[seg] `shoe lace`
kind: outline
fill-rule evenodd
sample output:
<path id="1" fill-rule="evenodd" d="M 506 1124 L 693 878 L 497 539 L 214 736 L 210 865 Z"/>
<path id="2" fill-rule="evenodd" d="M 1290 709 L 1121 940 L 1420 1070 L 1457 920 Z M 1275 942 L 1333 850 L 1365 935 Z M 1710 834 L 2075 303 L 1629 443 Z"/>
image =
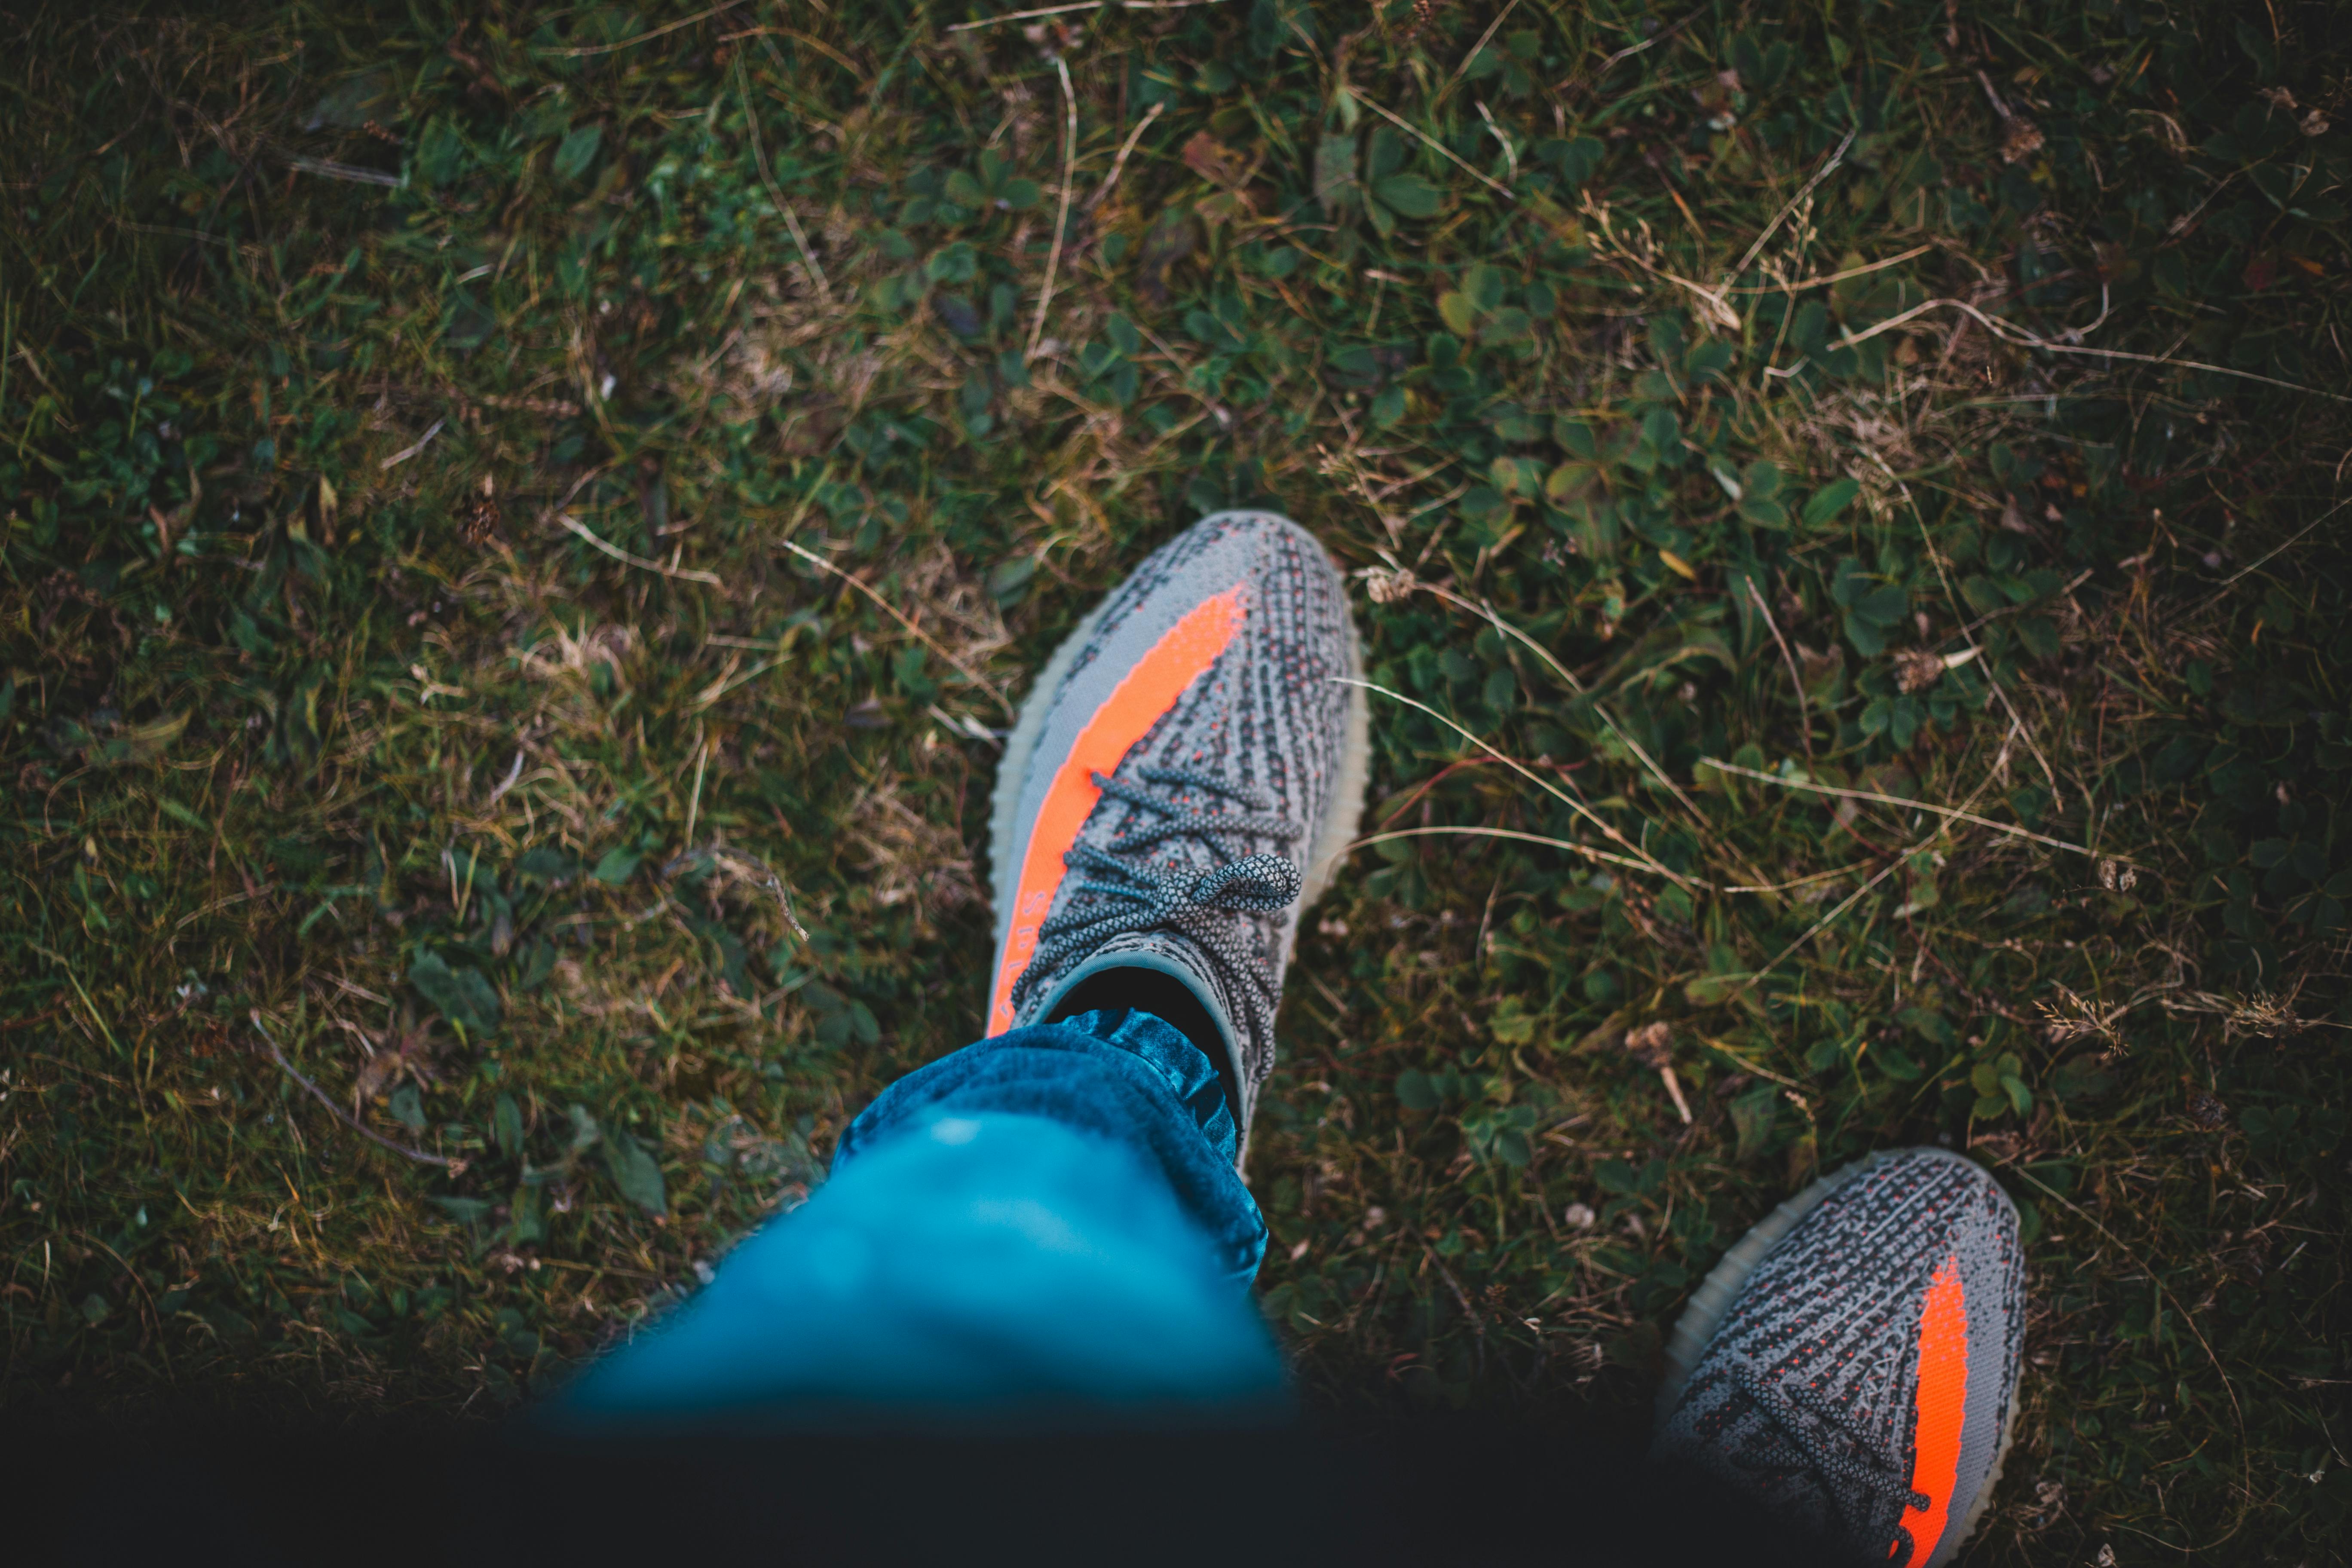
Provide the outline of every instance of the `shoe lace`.
<path id="1" fill-rule="evenodd" d="M 1096 902 L 1074 900 L 1039 927 L 1037 948 L 1012 990 L 1016 1008 L 1050 977 L 1115 936 L 1160 929 L 1176 930 L 1192 938 L 1241 1002 L 1244 1025 L 1261 1038 L 1271 1027 L 1277 993 L 1264 963 L 1217 915 L 1269 913 L 1291 904 L 1304 889 L 1301 872 L 1289 859 L 1269 853 L 1244 853 L 1238 840 L 1255 838 L 1286 843 L 1301 836 L 1298 826 L 1273 814 L 1272 801 L 1202 772 L 1166 768 L 1139 770 L 1136 784 L 1094 773 L 1090 778 L 1104 796 L 1153 814 L 1155 819 L 1131 826 L 1106 848 L 1080 843 L 1064 856 L 1068 869 L 1091 875 L 1070 891 L 1096 895 Z M 1162 873 L 1127 859 L 1179 837 L 1200 841 L 1223 859 L 1205 873 L 1186 868 Z M 1245 809 L 1206 809 L 1183 804 L 1179 790 L 1229 799 Z"/>
<path id="2" fill-rule="evenodd" d="M 1907 1568 L 1918 1546 L 1901 1519 L 1906 1509 L 1927 1509 L 1931 1499 L 1911 1487 L 1908 1474 L 1888 1459 L 1833 1404 L 1810 1391 L 1783 1381 L 1768 1382 L 1743 1365 L 1734 1372 L 1734 1386 L 1768 1423 L 1728 1456 L 1739 1467 L 1754 1470 L 1804 1473 L 1815 1480 L 1853 1540 L 1864 1542 L 1891 1542 L 1885 1568 Z"/>

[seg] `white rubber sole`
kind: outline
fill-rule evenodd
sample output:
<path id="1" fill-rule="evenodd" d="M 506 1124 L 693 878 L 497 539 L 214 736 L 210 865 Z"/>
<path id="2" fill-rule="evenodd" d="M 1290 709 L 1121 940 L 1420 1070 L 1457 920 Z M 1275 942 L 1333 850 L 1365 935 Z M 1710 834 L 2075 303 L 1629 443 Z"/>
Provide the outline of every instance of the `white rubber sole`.
<path id="1" fill-rule="evenodd" d="M 1319 900 L 1338 874 L 1361 824 L 1369 792 L 1370 739 L 1370 693 L 1363 685 L 1349 685 L 1338 775 L 1334 783 L 1330 805 L 1311 847 L 1300 903 L 1302 913 Z M 1348 623 L 1347 668 L 1349 679 L 1360 682 L 1364 678 L 1360 637 L 1350 615 Z"/>
<path id="2" fill-rule="evenodd" d="M 1662 1427 L 1675 1408 L 1694 1369 L 1751 1274 L 1773 1247 L 1833 1192 L 1885 1160 L 1898 1154 L 1925 1153 L 1975 1166 L 1965 1156 L 1939 1147 L 1925 1147 L 1874 1152 L 1821 1178 L 1779 1205 L 1755 1226 L 1720 1259 L 1685 1305 L 1664 1353 L 1664 1369 L 1654 1413 L 1654 1426 Z M 2011 1398 L 1993 1464 L 1981 1489 L 1963 1516 L 1959 1531 L 1919 1568 L 1944 1568 L 1975 1533 L 1998 1486 L 2015 1433 L 2020 1401 Z"/>

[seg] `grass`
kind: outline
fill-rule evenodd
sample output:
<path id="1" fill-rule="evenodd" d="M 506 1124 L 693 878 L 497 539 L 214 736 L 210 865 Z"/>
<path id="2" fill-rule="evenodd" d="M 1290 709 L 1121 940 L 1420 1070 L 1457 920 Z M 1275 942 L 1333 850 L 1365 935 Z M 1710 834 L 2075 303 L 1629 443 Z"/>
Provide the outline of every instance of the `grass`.
<path id="1" fill-rule="evenodd" d="M 1660 25 L 1631 3 L 1407 5 L 1250 0 L 966 27 L 980 7 L 728 5 L 37 9 L 8 65 L 0 274 L 0 743 L 10 781 L 0 1007 L 1 1398 L 16 1410 L 131 1408 L 171 1393 L 319 1409 L 488 1413 L 526 1396 L 684 1290 L 732 1238 L 817 1183 L 835 1134 L 880 1085 L 974 1033 L 990 929 L 974 862 L 1006 708 L 1060 634 L 1147 549 L 1208 508 L 1264 502 L 1302 519 L 1359 578 L 1378 704 L 1371 842 L 1303 932 L 1252 1170 L 1276 1237 L 1261 1289 L 1315 1403 L 1349 1423 L 1447 1405 L 1576 1405 L 1639 1429 L 1664 1327 L 1738 1231 L 1820 1168 L 1903 1141 L 1966 1147 L 2009 1185 L 2032 1233 L 2032 1305 L 2019 1447 L 1976 1561 L 2338 1560 L 2351 1504 L 2346 1288 L 2347 599 L 2345 21 L 2322 5 L 1701 5 Z"/>

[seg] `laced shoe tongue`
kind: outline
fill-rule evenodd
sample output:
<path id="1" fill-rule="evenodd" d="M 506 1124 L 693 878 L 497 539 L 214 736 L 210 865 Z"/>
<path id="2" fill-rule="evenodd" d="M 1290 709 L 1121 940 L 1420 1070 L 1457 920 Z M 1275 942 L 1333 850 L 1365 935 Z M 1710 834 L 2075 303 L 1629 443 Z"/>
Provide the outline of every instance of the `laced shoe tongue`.
<path id="1" fill-rule="evenodd" d="M 1235 854 L 1251 838 L 1286 842 L 1299 836 L 1297 826 L 1270 814 L 1269 805 L 1213 776 L 1178 770 L 1143 770 L 1139 784 L 1093 774 L 1105 796 L 1138 809 L 1139 819 L 1102 847 L 1081 841 L 1064 857 L 1066 867 L 1087 878 L 1068 887 L 1068 903 L 1038 929 L 1039 946 L 1012 990 L 1015 1008 L 1108 942 L 1129 934 L 1165 929 L 1192 937 L 1228 993 L 1242 1000 L 1245 1026 L 1270 1031 L 1276 999 L 1274 984 L 1247 931 L 1230 917 L 1271 914 L 1297 900 L 1303 889 L 1303 874 L 1290 859 L 1267 852 Z M 1186 802 L 1186 795 L 1237 800 L 1244 810 L 1211 810 Z"/>
<path id="2" fill-rule="evenodd" d="M 1014 1004 L 1022 1006 L 1037 989 L 1115 938 L 1164 929 L 1191 937 L 1228 992 L 1240 994 L 1254 1013 L 1260 1003 L 1268 1020 L 1273 1009 L 1273 986 L 1259 958 L 1215 916 L 1274 913 L 1296 900 L 1303 888 L 1303 875 L 1293 862 L 1273 854 L 1255 854 L 1202 873 L 1186 867 L 1164 873 L 1131 873 L 1131 883 L 1100 890 L 1111 896 L 1091 904 L 1079 904 L 1042 928 L 1038 952 L 1013 988 Z"/>

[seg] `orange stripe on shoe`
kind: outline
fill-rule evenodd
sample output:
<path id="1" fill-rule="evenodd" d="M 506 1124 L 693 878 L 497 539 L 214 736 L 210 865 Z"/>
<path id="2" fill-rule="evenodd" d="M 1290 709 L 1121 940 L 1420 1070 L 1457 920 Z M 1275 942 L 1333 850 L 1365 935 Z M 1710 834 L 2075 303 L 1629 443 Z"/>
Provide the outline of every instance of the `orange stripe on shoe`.
<path id="1" fill-rule="evenodd" d="M 1030 834 L 1013 904 L 1013 924 L 992 993 L 987 1034 L 999 1035 L 1013 1026 L 1013 985 L 1037 948 L 1037 933 L 1066 876 L 1065 858 L 1101 795 L 1090 774 L 1114 773 L 1128 753 L 1227 647 L 1247 616 L 1239 584 L 1195 606 L 1157 640 L 1090 717 L 1053 778 Z"/>
<path id="2" fill-rule="evenodd" d="M 1923 1565 L 1934 1552 L 1949 1521 L 1961 1451 L 1968 1382 L 1968 1318 L 1965 1294 L 1955 1255 L 1933 1273 L 1920 1317 L 1912 1489 L 1929 1498 L 1926 1509 L 1907 1505 L 1901 1521 L 1915 1545 L 1909 1563 Z M 1890 1557 L 1900 1548 L 1898 1541 L 1890 1544 Z"/>

